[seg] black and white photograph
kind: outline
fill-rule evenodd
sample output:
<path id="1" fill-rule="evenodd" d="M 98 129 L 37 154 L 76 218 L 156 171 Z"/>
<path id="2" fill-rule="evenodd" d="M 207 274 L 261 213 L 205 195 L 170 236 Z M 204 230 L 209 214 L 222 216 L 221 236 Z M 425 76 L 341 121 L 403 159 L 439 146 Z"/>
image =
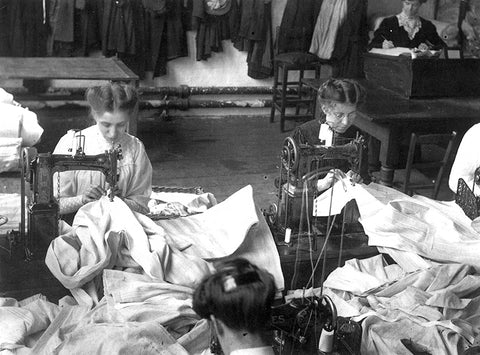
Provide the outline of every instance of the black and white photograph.
<path id="1" fill-rule="evenodd" d="M 480 355 L 480 0 L 0 0 L 0 330 L 0 355 L 298 355 Z"/>

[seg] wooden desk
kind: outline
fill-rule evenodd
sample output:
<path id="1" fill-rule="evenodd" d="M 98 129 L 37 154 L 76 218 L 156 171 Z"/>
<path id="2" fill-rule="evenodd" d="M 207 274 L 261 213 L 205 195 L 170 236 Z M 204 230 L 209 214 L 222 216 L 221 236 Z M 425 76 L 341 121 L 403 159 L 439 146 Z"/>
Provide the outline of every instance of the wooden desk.
<path id="1" fill-rule="evenodd" d="M 364 79 L 358 81 L 367 89 L 367 102 L 360 110 L 354 125 L 364 132 L 374 137 L 380 141 L 379 159 L 381 164 L 381 171 L 380 175 L 381 183 L 391 187 L 395 168 L 398 168 L 400 146 L 403 142 L 407 142 L 412 132 L 426 133 L 431 132 L 449 132 L 454 129 L 463 132 L 469 127 L 480 120 L 480 98 L 445 98 L 409 99 L 386 89 L 374 85 Z M 325 79 L 303 79 L 303 84 L 316 92 Z"/>
<path id="2" fill-rule="evenodd" d="M 16 79 L 41 81 L 58 79 L 65 80 L 105 80 L 127 82 L 137 87 L 139 82 L 139 77 L 128 68 L 122 61 L 115 58 L 66 57 L 0 57 L 0 79 Z M 129 126 L 129 132 L 135 135 L 137 130 L 137 122 L 135 118 Z"/>

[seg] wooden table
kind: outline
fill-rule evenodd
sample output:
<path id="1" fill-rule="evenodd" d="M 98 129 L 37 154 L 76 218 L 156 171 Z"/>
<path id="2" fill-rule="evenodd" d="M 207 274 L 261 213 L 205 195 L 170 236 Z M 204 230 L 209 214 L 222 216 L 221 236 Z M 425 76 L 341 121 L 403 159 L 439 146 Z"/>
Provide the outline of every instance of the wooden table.
<path id="1" fill-rule="evenodd" d="M 126 82 L 138 87 L 139 77 L 128 68 L 121 60 L 114 58 L 67 57 L 0 57 L 0 79 L 18 79 L 43 82 L 42 81 L 59 79 L 64 80 L 105 80 Z M 135 118 L 129 125 L 129 132 L 135 135 L 137 130 L 137 122 Z"/>
<path id="2" fill-rule="evenodd" d="M 384 88 L 375 85 L 363 79 L 358 81 L 367 89 L 367 102 L 358 110 L 359 114 L 353 124 L 362 131 L 374 137 L 380 141 L 379 159 L 381 164 L 380 173 L 380 182 L 388 186 L 392 185 L 395 167 L 398 169 L 400 146 L 408 140 L 412 132 L 424 133 L 435 132 L 445 133 L 454 130 L 464 133 L 467 128 L 480 120 L 480 98 L 443 98 L 409 99 Z M 303 84 L 316 92 L 325 79 L 303 79 Z"/>

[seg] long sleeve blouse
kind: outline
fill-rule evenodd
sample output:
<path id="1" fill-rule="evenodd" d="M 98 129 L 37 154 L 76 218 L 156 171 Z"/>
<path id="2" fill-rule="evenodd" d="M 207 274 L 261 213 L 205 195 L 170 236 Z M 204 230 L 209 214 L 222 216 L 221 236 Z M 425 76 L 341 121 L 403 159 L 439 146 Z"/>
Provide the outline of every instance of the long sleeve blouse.
<path id="1" fill-rule="evenodd" d="M 378 28 L 374 33 L 374 36 L 369 45 L 369 49 L 374 48 L 382 48 L 382 44 L 384 40 L 392 41 L 395 47 L 417 48 L 422 43 L 433 45 L 434 49 L 444 48 L 445 44 L 439 36 L 435 26 L 432 22 L 420 17 L 420 27 L 414 37 L 410 38 L 407 32 L 400 24 L 397 16 L 392 16 L 384 19 Z"/>
<path id="2" fill-rule="evenodd" d="M 152 167 L 143 144 L 138 138 L 126 133 L 114 146 L 120 145 L 122 153 L 122 159 L 118 161 L 117 171 L 119 175 L 118 184 L 120 196 L 132 210 L 142 213 L 148 213 L 148 202 L 151 194 L 152 174 Z M 82 205 L 82 194 L 91 185 L 98 185 L 106 189 L 108 188 L 104 174 L 100 171 L 84 170 L 60 172 L 60 179 L 55 173 L 53 185 L 60 188 L 54 188 L 54 193 L 59 200 L 61 214 L 76 212 Z M 97 124 L 81 131 L 85 138 L 84 154 L 89 155 L 101 154 L 112 148 L 112 144 L 103 138 Z M 70 131 L 60 139 L 53 154 L 72 154 L 70 149 L 75 150 L 75 136 L 79 132 Z"/>

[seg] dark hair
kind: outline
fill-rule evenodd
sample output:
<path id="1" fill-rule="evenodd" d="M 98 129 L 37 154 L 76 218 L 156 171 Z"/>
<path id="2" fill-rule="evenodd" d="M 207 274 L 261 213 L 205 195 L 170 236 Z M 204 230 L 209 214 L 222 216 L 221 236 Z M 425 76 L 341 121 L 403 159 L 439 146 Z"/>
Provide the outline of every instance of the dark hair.
<path id="1" fill-rule="evenodd" d="M 101 115 L 107 112 L 125 111 L 131 114 L 136 109 L 138 102 L 138 95 L 136 89 L 129 85 L 117 83 L 108 83 L 103 85 L 91 87 L 86 90 L 85 97 L 91 108 L 92 112 Z"/>
<path id="2" fill-rule="evenodd" d="M 217 272 L 203 279 L 195 291 L 193 297 L 193 309 L 201 317 L 207 319 L 213 315 L 231 329 L 240 330 L 246 330 L 250 332 L 257 332 L 263 330 L 270 321 L 271 309 L 275 294 L 275 288 L 273 276 L 266 271 L 260 269 L 243 258 L 238 258 L 223 263 L 217 267 Z"/>
<path id="3" fill-rule="evenodd" d="M 418 0 L 420 4 L 422 4 L 428 1 L 426 0 Z M 401 0 L 401 2 L 407 1 L 405 0 Z"/>
<path id="4" fill-rule="evenodd" d="M 365 90 L 357 81 L 350 79 L 335 79 L 331 78 L 324 82 L 320 87 L 317 94 L 317 101 L 320 103 L 331 103 L 331 102 L 352 104 L 356 105 L 360 105 L 365 102 L 366 94 Z"/>

